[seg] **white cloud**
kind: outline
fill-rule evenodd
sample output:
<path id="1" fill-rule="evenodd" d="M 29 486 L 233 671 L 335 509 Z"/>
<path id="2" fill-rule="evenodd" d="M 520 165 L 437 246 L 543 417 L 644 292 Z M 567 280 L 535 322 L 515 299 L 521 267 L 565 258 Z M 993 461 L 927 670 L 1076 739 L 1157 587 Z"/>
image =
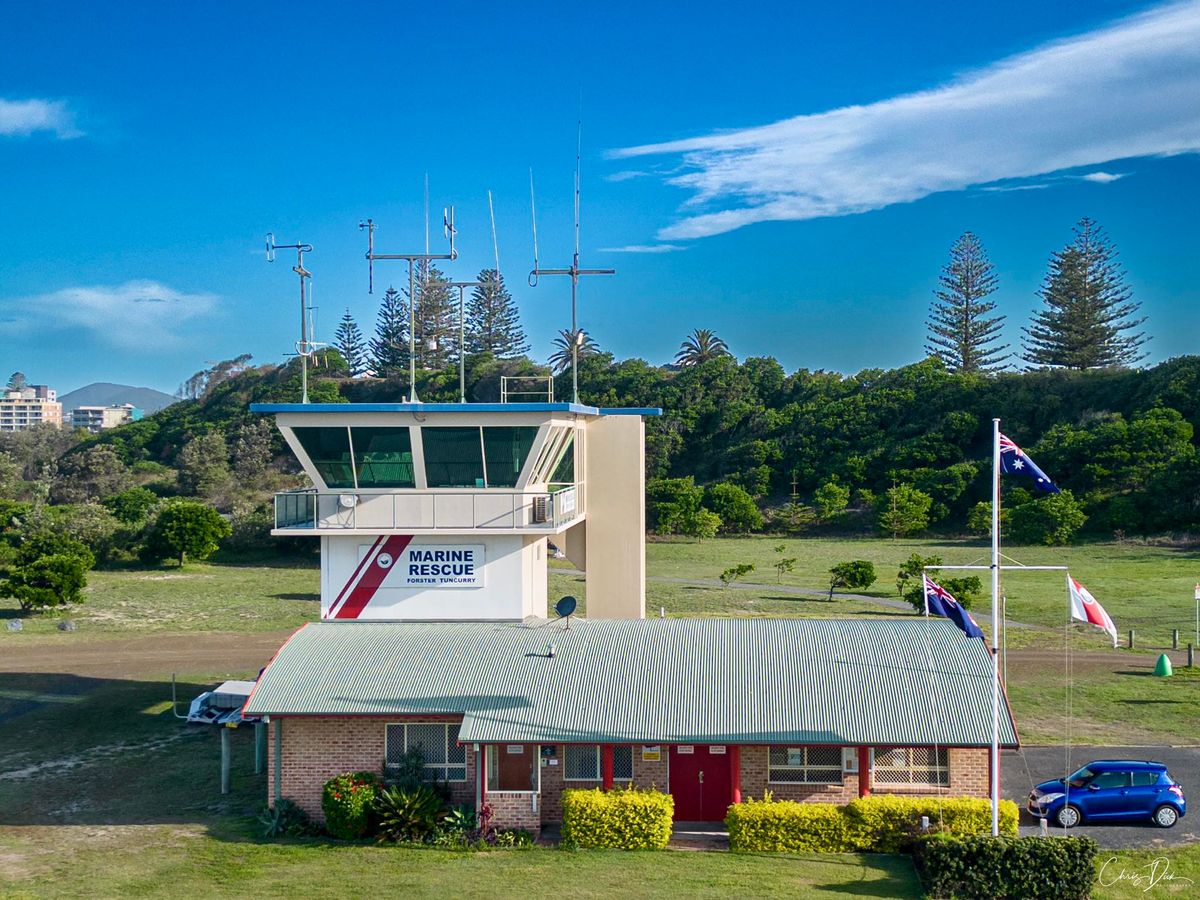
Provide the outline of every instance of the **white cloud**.
<path id="1" fill-rule="evenodd" d="M 4 302 L 0 308 L 6 318 L 0 320 L 0 330 L 28 334 L 49 328 L 81 328 L 94 332 L 98 339 L 117 347 L 150 352 L 175 348 L 182 344 L 187 321 L 213 312 L 217 297 L 206 293 L 185 293 L 150 280 L 135 280 L 112 286 L 84 286 L 67 288 L 51 293 Z"/>
<path id="2" fill-rule="evenodd" d="M 605 176 L 605 180 L 612 182 L 621 182 L 649 176 L 651 173 L 643 171 L 623 170 Z"/>
<path id="3" fill-rule="evenodd" d="M 79 137 L 83 133 L 76 127 L 75 116 L 64 101 L 39 99 L 19 100 L 7 100 L 0 97 L 0 136 L 11 136 L 22 137 L 45 131 L 52 132 L 60 139 Z"/>
<path id="4" fill-rule="evenodd" d="M 791 118 L 770 125 L 614 151 L 619 158 L 678 154 L 684 170 L 666 181 L 693 192 L 682 219 L 660 230 L 657 238 L 667 241 L 708 236 L 760 221 L 801 220 L 863 212 L 948 191 L 1136 157 L 1174 155 L 1200 149 L 1200 1 L 1165 5 L 1070 39 L 1054 42 L 993 64 L 932 89 L 867 104 Z"/>
<path id="5" fill-rule="evenodd" d="M 1082 180 L 1096 183 L 1105 184 L 1111 183 L 1125 177 L 1129 173 L 1111 173 L 1103 171 L 1097 171 L 1078 176 Z"/>
<path id="6" fill-rule="evenodd" d="M 686 247 L 673 244 L 632 244 L 615 247 L 605 247 L 599 248 L 600 252 L 621 253 L 654 254 L 672 252 L 678 251 L 686 249 Z"/>

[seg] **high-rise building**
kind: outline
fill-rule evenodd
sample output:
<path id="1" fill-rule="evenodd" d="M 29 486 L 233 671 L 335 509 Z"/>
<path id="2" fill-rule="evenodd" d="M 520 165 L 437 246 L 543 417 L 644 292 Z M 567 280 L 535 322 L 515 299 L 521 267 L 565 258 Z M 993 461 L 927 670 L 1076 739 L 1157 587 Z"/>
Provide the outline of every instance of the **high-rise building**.
<path id="1" fill-rule="evenodd" d="M 23 431 L 37 424 L 51 424 L 61 428 L 63 419 L 61 403 L 57 401 L 57 391 L 45 385 L 26 385 L 19 387 L 5 388 L 0 396 L 0 432 L 12 432 Z"/>

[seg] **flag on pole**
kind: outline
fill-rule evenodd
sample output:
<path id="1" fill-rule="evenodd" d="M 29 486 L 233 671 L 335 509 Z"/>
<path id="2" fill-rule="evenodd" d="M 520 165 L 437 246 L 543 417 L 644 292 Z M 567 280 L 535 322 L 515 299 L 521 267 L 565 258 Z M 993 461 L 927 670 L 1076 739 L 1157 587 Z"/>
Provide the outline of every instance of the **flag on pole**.
<path id="1" fill-rule="evenodd" d="M 1118 636 L 1114 622 L 1105 610 L 1086 588 L 1068 574 L 1067 583 L 1070 600 L 1072 618 L 1096 626 L 1109 634 L 1112 639 L 1114 648 L 1118 647 Z"/>
<path id="2" fill-rule="evenodd" d="M 1033 479 L 1037 488 L 1042 491 L 1049 493 L 1059 493 L 1060 490 L 1015 442 L 1001 433 L 999 437 L 1000 453 L 1000 469 L 1006 474 L 1017 475 Z"/>
<path id="3" fill-rule="evenodd" d="M 970 637 L 983 637 L 983 632 L 969 612 L 947 591 L 926 575 L 924 579 L 925 605 L 928 613 L 950 619 Z"/>

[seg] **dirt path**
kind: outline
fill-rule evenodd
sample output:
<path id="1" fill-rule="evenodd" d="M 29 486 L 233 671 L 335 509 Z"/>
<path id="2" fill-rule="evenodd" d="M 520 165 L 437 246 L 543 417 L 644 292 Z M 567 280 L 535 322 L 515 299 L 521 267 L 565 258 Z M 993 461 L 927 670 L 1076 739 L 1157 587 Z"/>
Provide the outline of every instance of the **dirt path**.
<path id="1" fill-rule="evenodd" d="M 124 679 L 139 679 L 165 677 L 176 671 L 181 675 L 256 671 L 268 662 L 274 653 L 293 631 L 286 630 L 257 633 L 236 633 L 154 634 L 120 639 L 56 641 L 7 647 L 0 657 L 0 672 L 43 673 L 69 673 L 79 676 Z"/>

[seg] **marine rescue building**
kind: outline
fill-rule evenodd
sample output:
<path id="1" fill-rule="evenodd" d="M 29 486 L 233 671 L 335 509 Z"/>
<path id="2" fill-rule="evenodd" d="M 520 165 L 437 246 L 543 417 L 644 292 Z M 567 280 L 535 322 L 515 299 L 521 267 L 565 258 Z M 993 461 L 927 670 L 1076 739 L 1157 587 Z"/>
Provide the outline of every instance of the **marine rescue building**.
<path id="1" fill-rule="evenodd" d="M 498 825 L 538 831 L 559 820 L 564 789 L 632 784 L 670 792 L 680 821 L 721 821 L 729 805 L 770 791 L 779 799 L 843 802 L 872 793 L 988 796 L 991 729 L 991 656 L 983 641 L 967 637 L 946 619 L 644 619 L 643 416 L 658 412 L 551 404 L 321 404 L 268 406 L 315 487 L 278 496 L 275 534 L 320 536 L 322 544 L 322 618 L 292 635 L 264 670 L 244 712 L 268 719 L 268 799 L 289 798 L 320 820 L 322 784 L 341 772 L 384 769 L 418 746 L 431 776 L 448 783 L 456 802 L 492 805 Z M 547 618 L 547 540 L 552 540 L 587 577 L 586 617 Z M 1016 732 L 1006 706 L 1001 725 L 1000 746 L 1016 746 Z"/>

